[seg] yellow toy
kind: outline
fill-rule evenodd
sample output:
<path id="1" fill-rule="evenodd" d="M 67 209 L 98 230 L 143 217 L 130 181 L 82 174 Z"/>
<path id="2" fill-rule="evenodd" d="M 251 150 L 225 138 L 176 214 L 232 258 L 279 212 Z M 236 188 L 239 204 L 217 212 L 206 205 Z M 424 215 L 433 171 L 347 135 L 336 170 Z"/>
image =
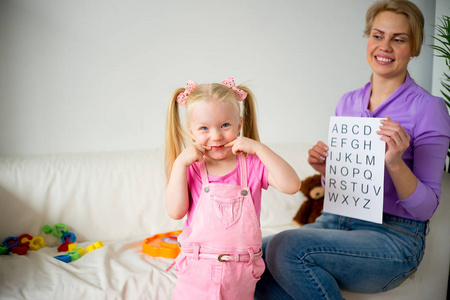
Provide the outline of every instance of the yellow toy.
<path id="1" fill-rule="evenodd" d="M 28 247 L 29 247 L 29 250 L 36 251 L 46 246 L 46 244 L 43 238 L 44 237 L 38 236 L 34 237 L 33 237 Z"/>
<path id="2" fill-rule="evenodd" d="M 99 241 L 87 247 L 86 248 L 86 252 L 88 253 L 92 251 L 100 248 L 104 246 L 103 245 L 102 241 Z"/>
<path id="3" fill-rule="evenodd" d="M 143 245 L 143 253 L 149 254 L 150 256 L 159 257 L 172 258 L 176 258 L 181 251 L 178 245 L 177 240 L 178 235 L 183 231 L 179 230 L 155 235 L 144 240 Z"/>

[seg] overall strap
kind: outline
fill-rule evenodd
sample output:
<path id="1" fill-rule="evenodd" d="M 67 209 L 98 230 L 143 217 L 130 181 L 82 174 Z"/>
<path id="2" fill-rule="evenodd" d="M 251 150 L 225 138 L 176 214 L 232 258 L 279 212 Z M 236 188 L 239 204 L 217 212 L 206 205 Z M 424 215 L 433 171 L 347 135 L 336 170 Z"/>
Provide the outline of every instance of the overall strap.
<path id="1" fill-rule="evenodd" d="M 248 187 L 247 178 L 246 160 L 244 155 L 240 153 L 237 157 L 239 163 L 240 175 L 240 185 L 244 187 Z M 202 160 L 199 164 L 200 171 L 202 180 L 202 184 L 209 184 L 208 176 L 207 171 L 205 160 Z"/>
<path id="2" fill-rule="evenodd" d="M 248 183 L 247 182 L 247 174 L 246 163 L 246 159 L 244 155 L 243 154 L 239 154 L 238 157 L 240 172 L 240 181 L 241 181 L 240 185 L 243 187 L 247 187 Z"/>
<path id="3" fill-rule="evenodd" d="M 202 184 L 204 185 L 209 184 L 208 176 L 206 166 L 205 160 L 203 159 L 199 164 L 200 172 L 202 180 Z"/>

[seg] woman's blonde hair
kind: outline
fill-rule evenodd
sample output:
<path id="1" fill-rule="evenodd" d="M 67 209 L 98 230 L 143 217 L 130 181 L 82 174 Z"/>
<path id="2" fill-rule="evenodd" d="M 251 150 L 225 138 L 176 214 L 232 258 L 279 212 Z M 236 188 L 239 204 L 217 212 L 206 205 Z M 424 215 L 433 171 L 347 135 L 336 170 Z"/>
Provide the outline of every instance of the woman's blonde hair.
<path id="1" fill-rule="evenodd" d="M 175 160 L 188 144 L 190 140 L 188 135 L 181 122 L 180 113 L 180 105 L 177 101 L 177 96 L 181 93 L 185 91 L 185 88 L 178 88 L 173 94 L 170 100 L 167 112 L 166 127 L 165 156 L 165 164 L 166 178 L 169 178 L 172 170 L 173 164 Z M 192 110 L 199 101 L 217 101 L 229 104 L 235 106 L 238 112 L 241 112 L 239 101 L 237 96 L 232 89 L 222 84 L 216 83 L 198 85 L 187 97 L 185 105 L 187 122 Z M 257 127 L 256 110 L 256 100 L 252 92 L 245 85 L 240 85 L 236 87 L 246 92 L 247 96 L 243 101 L 242 116 L 243 120 L 241 132 L 242 136 L 250 138 L 259 142 L 259 135 Z"/>
<path id="2" fill-rule="evenodd" d="M 408 20 L 410 27 L 411 31 L 410 44 L 413 56 L 418 56 L 421 51 L 421 47 L 423 43 L 424 35 L 424 17 L 422 13 L 418 7 L 413 3 L 407 0 L 381 0 L 383 1 L 378 1 L 371 5 L 367 11 L 366 16 L 366 26 L 364 32 L 366 36 L 369 36 L 372 29 L 373 23 L 375 18 L 379 13 L 387 11 L 405 15 Z"/>

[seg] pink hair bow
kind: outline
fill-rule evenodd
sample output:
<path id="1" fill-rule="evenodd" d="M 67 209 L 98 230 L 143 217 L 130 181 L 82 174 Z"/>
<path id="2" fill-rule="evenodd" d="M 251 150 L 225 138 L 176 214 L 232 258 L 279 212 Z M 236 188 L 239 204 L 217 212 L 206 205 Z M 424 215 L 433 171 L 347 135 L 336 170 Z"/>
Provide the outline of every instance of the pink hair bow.
<path id="1" fill-rule="evenodd" d="M 178 104 L 184 107 L 186 102 L 186 100 L 189 95 L 198 85 L 196 82 L 189 80 L 188 81 L 186 85 L 185 90 L 185 91 L 180 93 L 177 97 L 176 102 L 177 100 Z"/>
<path id="2" fill-rule="evenodd" d="M 224 80 L 221 83 L 229 88 L 231 88 L 238 97 L 239 100 L 242 101 L 247 97 L 247 93 L 244 91 L 240 89 L 236 88 L 235 83 L 233 78 L 228 78 Z"/>

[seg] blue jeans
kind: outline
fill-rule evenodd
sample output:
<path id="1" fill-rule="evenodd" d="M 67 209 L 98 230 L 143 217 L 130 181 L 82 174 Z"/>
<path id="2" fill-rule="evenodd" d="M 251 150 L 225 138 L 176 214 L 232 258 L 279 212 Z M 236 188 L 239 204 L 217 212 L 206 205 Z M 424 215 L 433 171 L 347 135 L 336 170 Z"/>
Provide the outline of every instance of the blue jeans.
<path id="1" fill-rule="evenodd" d="M 288 230 L 263 239 L 263 257 L 266 264 L 266 270 L 258 283 L 256 288 L 255 299 L 297 299 L 315 300 L 322 299 L 342 299 L 341 289 L 359 293 L 376 293 L 389 290 L 398 286 L 416 270 L 423 257 L 427 227 L 428 221 L 417 221 L 385 214 L 383 218 L 383 225 L 327 213 L 323 213 L 314 223 L 305 225 L 297 229 Z"/>

